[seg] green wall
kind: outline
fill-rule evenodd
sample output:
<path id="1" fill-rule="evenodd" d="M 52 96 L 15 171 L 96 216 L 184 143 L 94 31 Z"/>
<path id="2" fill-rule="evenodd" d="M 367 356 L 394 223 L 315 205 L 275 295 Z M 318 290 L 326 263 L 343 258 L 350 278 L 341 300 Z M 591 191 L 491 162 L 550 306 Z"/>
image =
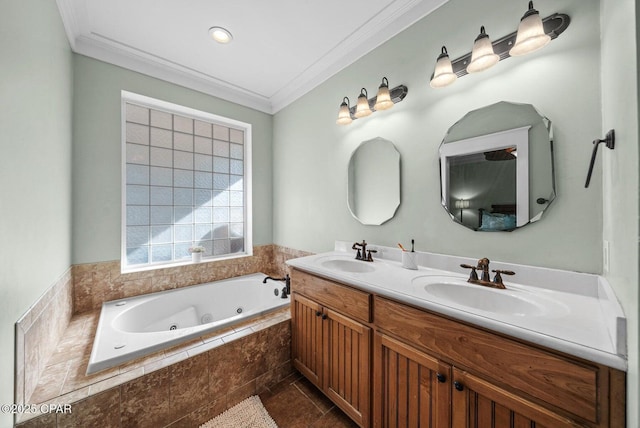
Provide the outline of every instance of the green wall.
<path id="1" fill-rule="evenodd" d="M 55 1 L 38 0 L 0 0 L 0 55 L 2 59 L 0 69 L 0 199 L 0 342 L 0 404 L 14 403 L 14 324 L 29 307 L 71 266 L 71 178 L 72 56 Z M 10 427 L 13 423 L 12 415 L 0 413 L 0 427 Z"/>
<path id="2" fill-rule="evenodd" d="M 415 238 L 419 250 L 581 271 L 598 273 L 602 266 L 602 182 L 599 168 L 589 190 L 583 189 L 593 139 L 601 135 L 599 0 L 539 0 L 534 4 L 544 17 L 556 11 L 570 14 L 572 21 L 567 31 L 541 51 L 524 57 L 511 58 L 480 74 L 464 76 L 451 86 L 438 90 L 430 88 L 429 79 L 442 44 L 446 45 L 452 59 L 469 52 L 482 24 L 490 35 L 497 39 L 515 30 L 527 2 L 452 0 L 359 60 L 274 116 L 274 240 L 278 244 L 316 252 L 330 250 L 335 239 L 360 240 L 391 246 Z M 502 100 L 533 105 L 554 123 L 557 190 L 558 196 L 539 222 L 510 233 L 481 233 L 472 231 L 452 222 L 440 204 L 438 147 L 448 128 L 470 111 Z M 378 136 L 391 140 L 401 153 L 402 202 L 395 218 L 379 227 L 360 225 L 347 210 L 347 167 L 350 155 L 359 143 Z M 346 126 L 336 126 L 337 111 L 343 96 L 349 96 L 353 104 L 361 86 L 374 93 L 383 76 L 387 76 L 391 87 L 402 83 L 408 86 L 408 96 L 391 110 L 379 112 Z M 373 175 L 385 171 L 369 171 Z"/>
<path id="3" fill-rule="evenodd" d="M 640 421 L 638 405 L 640 401 L 639 381 L 639 294 L 638 253 L 639 219 L 639 179 L 638 166 L 640 162 L 639 151 L 638 102 L 638 58 L 636 4 L 635 0 L 603 0 L 601 4 L 602 36 L 602 88 L 603 134 L 610 129 L 616 129 L 616 146 L 614 151 L 603 149 L 603 183 L 604 193 L 603 216 L 603 236 L 610 246 L 610 269 L 605 275 L 614 288 L 627 317 L 629 366 L 628 375 L 628 427 L 637 426 Z"/>
<path id="4" fill-rule="evenodd" d="M 252 124 L 253 180 L 253 245 L 268 244 L 272 242 L 272 116 L 267 114 L 115 66 L 79 55 L 74 55 L 73 179 L 74 222 L 73 227 L 73 264 L 120 259 L 121 211 L 121 89 Z"/>

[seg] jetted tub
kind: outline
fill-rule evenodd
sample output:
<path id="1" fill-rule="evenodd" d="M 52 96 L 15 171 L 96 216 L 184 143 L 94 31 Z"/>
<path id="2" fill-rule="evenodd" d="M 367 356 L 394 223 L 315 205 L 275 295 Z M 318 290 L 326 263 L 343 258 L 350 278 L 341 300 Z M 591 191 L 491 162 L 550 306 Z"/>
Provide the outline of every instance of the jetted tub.
<path id="1" fill-rule="evenodd" d="M 243 320 L 270 312 L 289 305 L 291 299 L 280 297 L 284 282 L 268 281 L 265 285 L 262 281 L 267 275 L 258 273 L 199 285 L 106 302 L 103 304 L 90 358 L 86 373 L 91 374 L 158 351 L 222 328 L 231 326 Z"/>

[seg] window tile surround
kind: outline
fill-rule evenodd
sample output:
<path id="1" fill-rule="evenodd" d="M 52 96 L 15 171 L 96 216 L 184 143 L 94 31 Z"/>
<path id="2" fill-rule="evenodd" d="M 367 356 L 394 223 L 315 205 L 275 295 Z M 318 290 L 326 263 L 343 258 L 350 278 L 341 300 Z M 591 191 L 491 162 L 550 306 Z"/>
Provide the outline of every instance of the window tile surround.
<path id="1" fill-rule="evenodd" d="M 242 258 L 221 260 L 208 263 L 193 264 L 139 272 L 121 273 L 119 261 L 112 261 L 74 265 L 57 280 L 50 287 L 37 302 L 32 305 L 16 324 L 15 381 L 15 396 L 16 404 L 32 403 L 29 400 L 40 380 L 43 369 L 59 343 L 65 339 L 66 330 L 72 317 L 80 314 L 98 310 L 105 301 L 162 291 L 259 272 L 274 276 L 283 276 L 287 273 L 286 260 L 311 254 L 311 253 L 274 245 L 254 246 L 252 256 Z"/>

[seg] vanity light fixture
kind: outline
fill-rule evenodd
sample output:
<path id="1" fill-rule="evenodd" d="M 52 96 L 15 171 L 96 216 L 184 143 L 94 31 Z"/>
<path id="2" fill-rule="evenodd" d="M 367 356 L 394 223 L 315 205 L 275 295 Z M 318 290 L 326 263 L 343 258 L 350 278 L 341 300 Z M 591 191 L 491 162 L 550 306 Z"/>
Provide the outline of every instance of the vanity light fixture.
<path id="1" fill-rule="evenodd" d="M 494 49 L 488 36 L 485 31 L 485 27 L 481 25 L 480 33 L 475 40 L 472 52 L 471 61 L 465 70 L 469 73 L 479 72 L 489 68 L 496 64 L 500 60 L 499 56 L 495 54 Z"/>
<path id="2" fill-rule="evenodd" d="M 437 88 L 446 86 L 454 82 L 457 77 L 461 77 L 467 74 L 484 70 L 490 67 L 499 61 L 514 56 L 521 56 L 535 51 L 543 47 L 564 32 L 570 23 L 570 17 L 565 14 L 555 13 L 543 19 L 540 19 L 539 12 L 533 8 L 533 2 L 529 1 L 529 8 L 522 18 L 519 25 L 518 30 L 491 43 L 482 26 L 481 32 L 474 44 L 473 51 L 450 62 L 446 47 L 442 47 L 442 52 L 438 57 L 433 75 L 430 82 L 430 87 Z M 493 53 L 489 50 L 489 46 L 493 49 Z"/>
<path id="3" fill-rule="evenodd" d="M 346 125 L 350 124 L 353 120 L 351 114 L 349 103 L 350 102 L 348 97 L 344 97 L 342 102 L 340 106 L 339 114 L 336 123 L 340 125 Z"/>
<path id="4" fill-rule="evenodd" d="M 230 32 L 226 29 L 222 27 L 214 26 L 209 29 L 209 34 L 212 39 L 219 43 L 224 44 L 231 42 L 233 38 Z"/>
<path id="5" fill-rule="evenodd" d="M 356 110 L 354 115 L 356 118 L 360 118 L 368 116 L 373 113 L 369 104 L 368 98 L 368 94 L 365 88 L 362 88 L 359 97 L 358 95 Z"/>
<path id="6" fill-rule="evenodd" d="M 340 125 L 349 125 L 353 120 L 371 115 L 374 111 L 390 109 L 395 104 L 403 100 L 406 96 L 408 89 L 405 85 L 399 85 L 389 90 L 388 78 L 383 77 L 382 82 L 379 87 L 376 97 L 368 99 L 368 94 L 366 88 L 362 88 L 355 108 L 349 105 L 350 101 L 348 97 L 343 98 L 336 123 Z"/>

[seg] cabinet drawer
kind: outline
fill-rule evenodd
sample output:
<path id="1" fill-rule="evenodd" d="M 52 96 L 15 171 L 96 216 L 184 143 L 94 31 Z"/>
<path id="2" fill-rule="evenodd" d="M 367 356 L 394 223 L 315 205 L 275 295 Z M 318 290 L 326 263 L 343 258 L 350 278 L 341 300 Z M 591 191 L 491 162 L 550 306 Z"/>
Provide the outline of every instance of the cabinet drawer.
<path id="1" fill-rule="evenodd" d="M 371 294 L 296 270 L 292 268 L 291 277 L 291 283 L 292 291 L 302 294 L 321 304 L 331 308 L 343 314 L 367 323 L 371 321 Z"/>
<path id="2" fill-rule="evenodd" d="M 378 328 L 415 346 L 450 361 L 464 369 L 482 376 L 509 389 L 515 389 L 573 414 L 589 422 L 598 423 L 599 419 L 608 417 L 606 410 L 603 415 L 598 415 L 598 385 L 607 386 L 609 381 L 607 370 L 600 370 L 600 366 L 584 364 L 520 342 L 436 315 L 430 312 L 411 307 L 376 296 L 374 304 L 375 323 Z"/>

